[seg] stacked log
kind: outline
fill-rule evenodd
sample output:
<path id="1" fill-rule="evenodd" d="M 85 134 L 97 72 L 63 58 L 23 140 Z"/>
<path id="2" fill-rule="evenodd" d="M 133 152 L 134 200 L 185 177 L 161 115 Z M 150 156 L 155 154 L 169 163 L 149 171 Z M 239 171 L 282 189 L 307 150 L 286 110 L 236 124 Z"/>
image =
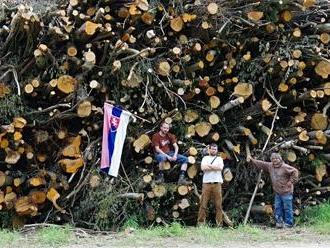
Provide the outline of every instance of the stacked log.
<path id="1" fill-rule="evenodd" d="M 330 8 L 327 0 L 267 1 L 169 1 L 165 3 L 145 0 L 124 1 L 102 0 L 97 2 L 70 0 L 55 10 L 38 15 L 28 6 L 20 5 L 16 8 L 1 7 L 0 26 L 1 57 L 0 76 L 1 127 L 0 138 L 0 211 L 13 212 L 27 221 L 66 220 L 74 219 L 75 223 L 94 227 L 101 222 L 89 223 L 90 212 L 103 220 L 113 218 L 112 225 L 119 225 L 137 209 L 128 207 L 132 198 L 142 205 L 149 224 L 180 220 L 188 224 L 195 224 L 201 185 L 200 161 L 207 143 L 218 143 L 226 164 L 224 208 L 229 211 L 248 205 L 248 194 L 253 191 L 257 171 L 245 165 L 248 154 L 258 157 L 263 149 L 266 155 L 278 150 L 288 162 L 300 170 L 302 178 L 297 186 L 297 208 L 321 202 L 329 196 L 329 142 L 330 130 L 329 119 L 330 71 L 329 52 L 330 33 L 328 13 Z M 118 181 L 112 181 L 111 187 L 104 188 L 109 182 L 106 175 L 98 173 L 103 115 L 102 106 L 105 101 L 120 106 L 138 116 L 137 122 L 130 124 Z M 194 183 L 188 186 L 176 186 L 179 167 L 174 163 L 167 163 L 165 170 L 166 185 L 156 185 L 154 181 L 157 170 L 150 145 L 150 138 L 163 120 L 171 124 L 179 139 L 180 150 L 189 156 L 188 176 Z M 117 201 L 104 213 L 91 191 L 104 190 Z M 267 196 L 256 198 L 256 213 L 260 212 L 271 203 L 269 183 L 259 187 Z M 90 207 L 83 208 L 84 199 L 89 194 Z"/>

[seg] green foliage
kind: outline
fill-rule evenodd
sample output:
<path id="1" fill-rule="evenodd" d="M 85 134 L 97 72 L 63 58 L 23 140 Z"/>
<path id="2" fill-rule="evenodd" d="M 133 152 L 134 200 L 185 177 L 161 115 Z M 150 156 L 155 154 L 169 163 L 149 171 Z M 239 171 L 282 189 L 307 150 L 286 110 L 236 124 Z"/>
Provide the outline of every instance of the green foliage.
<path id="1" fill-rule="evenodd" d="M 321 158 L 315 158 L 314 160 L 310 161 L 302 157 L 297 160 L 297 163 L 301 164 L 303 167 L 305 172 L 313 173 L 314 174 L 316 169 L 319 167 L 324 165 L 325 163 L 325 161 Z"/>
<path id="2" fill-rule="evenodd" d="M 246 225 L 241 225 L 239 226 L 233 230 L 226 229 L 212 228 L 208 227 L 210 226 L 206 226 L 198 227 L 196 230 L 196 236 L 204 242 L 207 242 L 216 243 L 220 241 L 231 240 L 235 240 L 235 239 L 239 240 L 243 238 L 245 238 L 251 240 L 265 240 L 270 237 L 266 233 L 266 232 L 259 228 L 254 226 Z"/>
<path id="3" fill-rule="evenodd" d="M 108 195 L 104 195 L 100 201 L 94 203 L 100 203 L 96 206 L 98 210 L 95 217 L 96 224 L 99 228 L 104 229 L 110 229 L 114 224 L 114 217 L 119 210 L 120 209 L 120 205 L 118 203 L 117 199 L 113 193 L 111 195 L 111 193 Z M 101 196 L 103 194 L 100 192 L 98 192 L 97 196 Z"/>
<path id="4" fill-rule="evenodd" d="M 236 221 L 243 220 L 244 217 L 246 212 L 246 206 L 240 206 L 235 208 L 234 208 L 228 211 L 228 213 L 231 218 L 232 219 Z"/>
<path id="5" fill-rule="evenodd" d="M 15 242 L 20 238 L 18 233 L 16 232 L 5 230 L 0 230 L 0 233 L 1 247 L 7 247 L 5 246 L 10 244 L 12 245 Z"/>
<path id="6" fill-rule="evenodd" d="M 54 226 L 51 226 L 41 229 L 37 232 L 37 236 L 38 242 L 44 245 L 53 246 L 63 245 L 69 243 L 73 236 L 73 234 L 68 225 L 63 228 Z"/>
<path id="7" fill-rule="evenodd" d="M 82 226 L 85 226 L 89 228 L 95 228 L 101 230 L 116 230 L 123 226 L 136 228 L 145 224 L 146 218 L 144 215 L 144 210 L 138 202 L 130 199 L 119 198 L 116 196 L 120 193 L 115 190 L 121 186 L 115 185 L 110 185 L 108 180 L 106 180 L 97 188 L 93 189 L 87 188 L 83 197 L 75 208 L 73 213 L 75 222 Z"/>
<path id="8" fill-rule="evenodd" d="M 139 227 L 139 223 L 138 218 L 135 214 L 134 216 L 130 216 L 125 222 L 123 226 L 123 229 L 130 228 L 138 229 Z"/>
<path id="9" fill-rule="evenodd" d="M 3 210 L 1 211 L 0 212 L 0 228 L 11 228 L 12 226 L 12 222 L 13 212 L 11 211 L 7 211 Z"/>
<path id="10" fill-rule="evenodd" d="M 288 0 L 282 0 L 281 3 L 277 0 L 271 0 L 267 1 L 267 4 L 263 5 L 260 9 L 260 10 L 265 12 L 265 18 L 266 20 L 271 22 L 275 22 L 279 21 L 279 17 L 278 19 L 279 14 L 281 11 L 286 9 L 290 3 L 290 1 Z"/>
<path id="11" fill-rule="evenodd" d="M 301 216 L 298 217 L 296 221 L 298 225 L 302 225 L 309 226 L 316 231 L 322 233 L 326 234 L 330 234 L 330 201 L 327 201 L 329 202 L 317 206 L 309 207 L 303 210 Z"/>
<path id="12" fill-rule="evenodd" d="M 165 237 L 168 241 L 170 237 L 173 240 L 179 240 L 179 242 L 185 242 L 190 243 L 193 239 L 194 244 L 202 246 L 208 245 L 217 246 L 228 244 L 228 242 L 245 240 L 247 242 L 251 242 L 255 241 L 266 242 L 271 241 L 276 239 L 276 235 L 273 235 L 273 230 L 267 231 L 257 227 L 246 225 L 248 226 L 239 226 L 235 229 L 219 228 L 213 228 L 207 225 L 198 227 L 185 227 L 178 223 L 173 223 L 168 226 L 159 226 L 146 229 L 137 229 L 125 239 L 119 240 L 116 245 L 120 247 L 125 246 L 145 246 L 145 240 L 152 240 L 157 243 L 160 247 L 167 247 L 166 243 L 162 243 Z"/>
<path id="13" fill-rule="evenodd" d="M 0 112 L 0 123 L 7 124 L 11 123 L 13 118 L 17 116 L 21 116 L 24 112 L 25 111 L 23 103 L 21 97 L 16 95 L 9 95 L 9 96 L 2 98 L 0 98 L 0 107 L 1 105 Z"/>
<path id="14" fill-rule="evenodd" d="M 186 125 L 185 127 L 184 122 L 177 122 L 172 128 L 171 132 L 176 134 L 177 138 L 178 137 L 184 138 L 186 133 Z M 188 142 L 192 140 L 187 138 Z"/>
<path id="15" fill-rule="evenodd" d="M 236 229 L 236 231 L 242 233 L 247 234 L 251 236 L 261 236 L 263 232 L 260 228 L 254 226 L 246 225 L 239 225 Z"/>
<path id="16" fill-rule="evenodd" d="M 166 235 L 175 236 L 181 236 L 186 233 L 186 230 L 185 229 L 181 224 L 177 222 L 173 222 L 169 227 L 165 228 L 164 234 Z"/>
<path id="17" fill-rule="evenodd" d="M 154 238 L 161 237 L 181 237 L 186 235 L 188 229 L 184 228 L 181 224 L 177 222 L 174 222 L 167 226 L 166 227 L 162 226 L 153 227 L 146 229 L 140 229 L 137 231 L 138 235 L 135 235 L 141 238 L 156 237 Z"/>
<path id="18" fill-rule="evenodd" d="M 324 165 L 324 163 L 321 159 L 317 158 L 313 160 L 310 162 L 310 165 L 313 170 L 314 170 L 318 167 L 322 165 Z"/>
<path id="19" fill-rule="evenodd" d="M 204 225 L 206 226 L 201 226 L 194 229 L 196 230 L 193 230 L 194 236 L 199 242 L 199 243 L 218 244 L 221 242 L 224 242 L 225 240 L 224 236 L 226 236 L 223 232 L 224 230 L 217 228 L 211 228 L 210 226 Z"/>

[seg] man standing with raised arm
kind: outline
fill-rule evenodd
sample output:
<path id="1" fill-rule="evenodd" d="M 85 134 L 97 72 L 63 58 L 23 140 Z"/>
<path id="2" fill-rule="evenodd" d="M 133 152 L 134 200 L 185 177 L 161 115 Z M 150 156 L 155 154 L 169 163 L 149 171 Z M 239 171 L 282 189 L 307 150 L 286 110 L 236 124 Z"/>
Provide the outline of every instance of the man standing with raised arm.
<path id="1" fill-rule="evenodd" d="M 279 153 L 271 153 L 271 162 L 267 162 L 259 160 L 254 159 L 250 157 L 251 162 L 256 166 L 261 169 L 269 173 L 271 179 L 272 187 L 275 193 L 275 220 L 277 228 L 288 227 L 293 227 L 294 222 L 293 215 L 293 195 L 294 185 L 298 180 L 298 170 L 295 168 L 285 163 Z"/>

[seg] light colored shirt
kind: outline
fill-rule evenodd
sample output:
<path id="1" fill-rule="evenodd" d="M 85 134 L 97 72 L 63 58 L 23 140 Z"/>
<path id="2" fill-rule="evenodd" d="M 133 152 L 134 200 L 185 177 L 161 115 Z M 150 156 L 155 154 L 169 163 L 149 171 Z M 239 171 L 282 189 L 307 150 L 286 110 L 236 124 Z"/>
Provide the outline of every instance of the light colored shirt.
<path id="1" fill-rule="evenodd" d="M 222 172 L 222 170 L 204 170 L 203 181 L 203 183 L 209 183 L 216 182 L 223 183 Z M 201 164 L 202 165 L 210 165 L 212 162 L 212 165 L 221 165 L 222 169 L 223 167 L 223 160 L 221 157 L 217 156 L 208 156 L 210 155 L 203 157 Z"/>

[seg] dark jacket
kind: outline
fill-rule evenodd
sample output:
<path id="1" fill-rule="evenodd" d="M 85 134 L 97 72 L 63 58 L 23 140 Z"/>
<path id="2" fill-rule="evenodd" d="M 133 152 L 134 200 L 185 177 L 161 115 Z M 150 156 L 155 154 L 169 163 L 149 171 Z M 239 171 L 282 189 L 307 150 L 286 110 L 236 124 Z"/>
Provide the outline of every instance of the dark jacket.
<path id="1" fill-rule="evenodd" d="M 277 194 L 283 195 L 289 193 L 293 193 L 293 186 L 298 180 L 298 170 L 295 168 L 283 162 L 280 166 L 276 167 L 274 166 L 272 162 L 265 162 L 260 160 L 252 159 L 251 158 L 252 163 L 262 170 L 267 171 L 270 175 L 271 180 L 273 189 Z"/>

